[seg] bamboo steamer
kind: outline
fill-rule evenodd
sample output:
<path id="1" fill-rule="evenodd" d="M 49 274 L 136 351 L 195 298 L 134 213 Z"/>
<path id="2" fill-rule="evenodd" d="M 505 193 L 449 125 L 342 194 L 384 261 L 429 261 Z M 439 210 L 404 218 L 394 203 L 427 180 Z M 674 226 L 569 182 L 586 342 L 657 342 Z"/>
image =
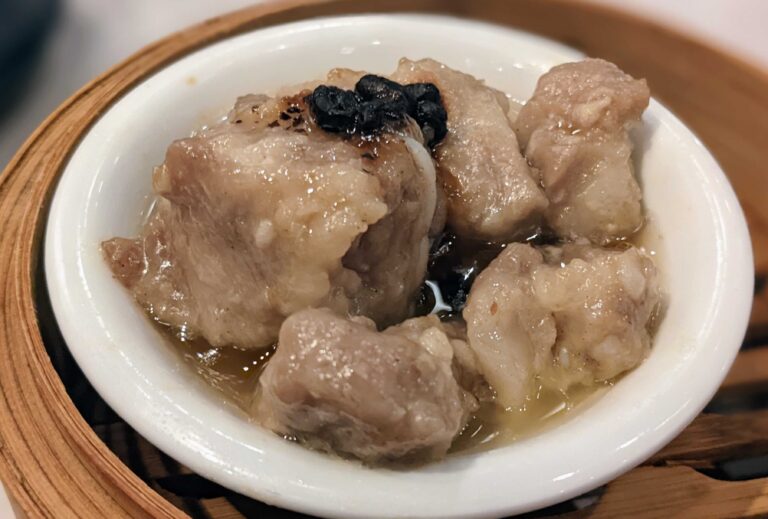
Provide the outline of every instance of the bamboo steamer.
<path id="1" fill-rule="evenodd" d="M 41 269 L 41 238 L 49 200 L 70 153 L 99 116 L 132 87 L 158 69 L 202 46 L 252 29 L 318 16 L 373 12 L 429 12 L 485 20 L 542 34 L 616 63 L 633 75 L 647 78 L 654 94 L 692 127 L 721 163 L 739 195 L 750 224 L 759 280 L 748 337 L 749 348 L 742 352 L 718 395 L 727 399 L 768 390 L 768 297 L 764 288 L 768 267 L 768 182 L 765 163 L 768 156 L 768 74 L 729 55 L 657 24 L 608 8 L 570 0 L 289 0 L 260 5 L 204 22 L 150 45 L 85 86 L 47 118 L 21 148 L 0 177 L 0 271 L 5 272 L 0 290 L 0 476 L 28 517 L 239 517 L 265 514 L 292 516 L 210 484 L 163 455 L 110 412 L 91 412 L 83 401 L 100 402 L 74 366 L 52 321 Z M 650 462 L 609 484 L 597 503 L 576 515 L 602 517 L 682 514 L 699 517 L 734 517 L 768 515 L 768 478 L 737 482 L 716 480 L 695 471 L 722 461 L 751 455 L 768 454 L 768 411 L 752 411 L 733 415 L 704 414 Z M 209 486 L 201 492 L 178 492 L 168 478 L 183 487 L 188 481 Z M 553 517 L 568 508 L 552 508 Z"/>

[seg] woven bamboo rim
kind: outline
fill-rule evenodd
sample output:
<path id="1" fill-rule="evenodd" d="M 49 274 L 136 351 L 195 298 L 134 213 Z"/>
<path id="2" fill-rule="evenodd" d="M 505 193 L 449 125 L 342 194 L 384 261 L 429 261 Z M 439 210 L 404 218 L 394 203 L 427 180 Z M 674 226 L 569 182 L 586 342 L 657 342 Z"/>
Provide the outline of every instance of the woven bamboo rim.
<path id="1" fill-rule="evenodd" d="M 154 491 L 118 459 L 77 412 L 49 358 L 37 318 L 35 298 L 38 282 L 41 238 L 49 200 L 61 170 L 80 139 L 105 110 L 141 80 L 167 64 L 207 44 L 253 29 L 316 16 L 371 12 L 420 11 L 468 17 L 521 28 L 542 34 L 615 62 L 634 75 L 647 77 L 654 93 L 693 128 L 719 159 L 739 194 L 752 229 L 758 273 L 768 271 L 768 203 L 768 182 L 762 179 L 768 141 L 768 74 L 733 57 L 657 24 L 604 7 L 566 0 L 382 0 L 289 0 L 258 6 L 207 21 L 154 43 L 86 85 L 49 116 L 19 150 L 0 178 L 0 272 L 6 273 L 0 289 L 0 390 L 0 476 L 23 511 L 31 517 L 185 517 L 184 513 Z M 757 304 L 750 333 L 754 338 L 768 330 L 768 303 Z M 768 374 L 751 361 L 739 376 L 767 382 Z M 767 483 L 763 483 L 762 500 L 754 510 L 768 514 Z M 765 348 L 760 359 L 768 360 Z"/>

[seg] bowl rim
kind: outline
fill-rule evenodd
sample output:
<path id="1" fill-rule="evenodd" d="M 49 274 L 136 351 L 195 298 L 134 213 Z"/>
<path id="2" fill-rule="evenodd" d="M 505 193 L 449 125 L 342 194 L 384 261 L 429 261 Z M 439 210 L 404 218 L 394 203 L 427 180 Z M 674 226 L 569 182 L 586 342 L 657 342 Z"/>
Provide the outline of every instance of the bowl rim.
<path id="1" fill-rule="evenodd" d="M 735 280 L 738 291 L 750 294 L 749 300 L 727 305 L 724 299 L 713 316 L 716 323 L 730 320 L 731 330 L 720 333 L 732 342 L 739 344 L 746 328 L 749 306 L 751 306 L 752 264 L 751 247 L 744 217 L 733 192 L 719 167 L 709 153 L 692 133 L 658 102 L 653 101 L 649 110 L 655 110 L 680 135 L 686 137 L 698 152 L 697 159 L 714 179 L 714 186 L 720 190 L 721 197 L 712 198 L 724 227 L 731 231 L 727 241 L 725 262 L 737 263 L 747 274 Z M 561 488 L 558 501 L 563 500 L 606 482 L 635 465 L 677 435 L 700 411 L 711 398 L 725 375 L 738 350 L 736 346 L 729 351 L 730 355 L 719 358 L 722 363 L 710 380 L 711 389 L 708 393 L 700 392 L 698 398 L 688 404 L 684 413 L 676 415 L 666 422 L 662 432 L 655 436 L 652 448 L 639 449 L 648 439 L 641 439 L 623 462 L 613 469 L 591 477 L 588 484 Z M 389 15 L 375 15 L 332 17 L 291 23 L 290 26 L 314 26 L 328 20 L 343 19 L 345 23 L 366 23 L 373 19 L 438 19 L 445 23 L 457 23 L 463 26 L 473 26 L 516 34 L 565 49 L 561 44 L 521 31 L 484 23 L 431 15 Z M 57 231 L 55 220 L 62 208 L 55 193 L 45 237 L 45 251 L 46 275 L 50 287 L 61 287 L 61 243 L 56 240 Z M 339 510 L 337 502 L 298 501 L 292 496 L 268 493 L 250 493 L 263 501 L 313 513 L 357 517 L 367 515 L 351 509 Z M 66 296 L 55 289 L 50 291 L 54 309 L 68 344 L 70 337 L 77 338 L 79 332 L 68 315 Z M 162 434 L 149 434 L 137 427 L 140 432 L 161 449 L 195 469 L 198 459 L 190 460 L 178 454 L 177 445 L 163 441 Z M 461 513 L 456 516 L 498 514 L 522 511 L 517 505 L 488 507 L 478 512 Z M 279 25 L 226 38 L 187 56 L 183 60 L 230 40 L 250 37 L 254 32 L 284 30 L 285 26 Z M 130 415 L 122 402 L 108 398 L 103 384 L 94 384 L 100 393 L 121 416 Z M 92 370 L 86 369 L 87 360 L 72 350 L 79 365 L 92 382 Z M 527 503 L 525 510 L 542 506 L 552 502 L 551 497 Z M 90 130 L 84 134 L 78 149 L 88 140 Z M 68 163 L 60 183 L 64 183 Z M 155 74 L 144 80 L 151 81 Z M 135 426 L 130 419 L 125 420 Z M 229 480 L 223 477 L 224 484 Z"/>

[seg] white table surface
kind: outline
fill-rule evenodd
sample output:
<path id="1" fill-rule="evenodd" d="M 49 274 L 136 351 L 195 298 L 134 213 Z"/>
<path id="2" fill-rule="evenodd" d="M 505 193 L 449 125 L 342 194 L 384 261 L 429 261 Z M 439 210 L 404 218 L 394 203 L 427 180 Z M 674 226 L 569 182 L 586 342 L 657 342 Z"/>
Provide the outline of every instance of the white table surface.
<path id="1" fill-rule="evenodd" d="M 44 52 L 28 93 L 0 124 L 0 166 L 4 166 L 35 127 L 57 106 L 84 83 L 147 44 L 174 31 L 210 17 L 257 3 L 253 0 L 65 0 L 60 19 Z M 706 40 L 768 70 L 768 31 L 764 28 L 768 15 L 768 0 L 697 0 L 693 2 L 672 2 L 668 0 L 587 0 L 595 3 L 614 5 L 640 15 L 649 17 Z M 0 519 L 22 518 L 0 487 Z"/>

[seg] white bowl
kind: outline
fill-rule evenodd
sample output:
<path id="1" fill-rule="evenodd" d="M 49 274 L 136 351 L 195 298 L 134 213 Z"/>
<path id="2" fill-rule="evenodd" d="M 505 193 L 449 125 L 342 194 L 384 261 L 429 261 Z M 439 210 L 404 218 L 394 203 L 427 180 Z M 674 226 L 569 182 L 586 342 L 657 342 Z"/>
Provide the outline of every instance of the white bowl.
<path id="1" fill-rule="evenodd" d="M 659 261 L 669 298 L 669 307 L 648 360 L 590 405 L 560 425 L 514 444 L 481 453 L 452 456 L 441 462 L 408 471 L 375 470 L 312 452 L 250 424 L 193 376 L 156 332 L 127 292 L 113 279 L 100 254 L 99 243 L 107 237 L 135 235 L 150 194 L 151 167 L 161 162 L 169 142 L 225 113 L 239 94 L 266 91 L 319 76 L 332 67 L 341 66 L 383 73 L 392 70 L 401 56 L 434 58 L 477 76 L 523 101 L 532 93 L 537 77 L 555 64 L 580 58 L 580 53 L 536 36 L 489 25 L 441 17 L 390 15 L 318 19 L 255 31 L 211 45 L 159 71 L 118 101 L 86 135 L 67 165 L 53 200 L 45 243 L 47 281 L 58 323 L 79 366 L 104 399 L 137 431 L 168 454 L 215 482 L 265 502 L 316 515 L 352 517 L 480 517 L 519 513 L 561 501 L 598 486 L 639 464 L 678 434 L 704 408 L 728 370 L 743 338 L 752 298 L 753 264 L 746 224 L 735 195 L 720 168 L 696 137 L 665 108 L 653 100 L 643 118 L 645 128 L 636 135 L 638 164 L 647 208 L 661 236 Z"/>

